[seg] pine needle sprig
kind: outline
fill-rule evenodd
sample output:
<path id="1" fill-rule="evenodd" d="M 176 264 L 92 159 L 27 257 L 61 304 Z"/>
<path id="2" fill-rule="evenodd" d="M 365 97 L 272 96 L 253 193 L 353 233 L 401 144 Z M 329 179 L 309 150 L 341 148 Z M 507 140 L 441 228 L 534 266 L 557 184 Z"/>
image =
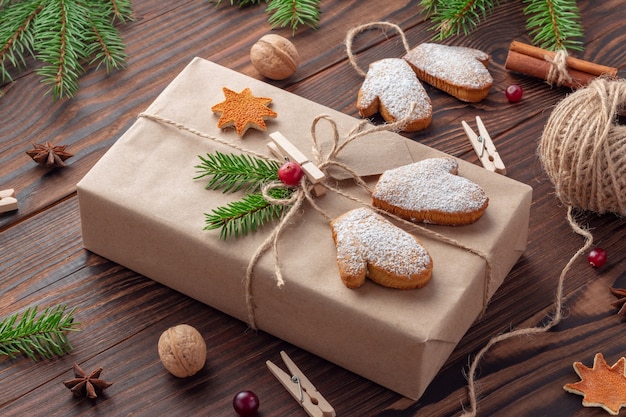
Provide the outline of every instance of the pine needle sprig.
<path id="1" fill-rule="evenodd" d="M 199 156 L 202 163 L 196 167 L 198 175 L 193 179 L 198 179 L 207 176 L 213 176 L 205 188 L 208 189 L 223 189 L 224 193 L 238 191 L 246 185 L 246 192 L 254 192 L 259 190 L 262 184 L 273 181 L 278 180 L 278 170 L 280 166 L 277 161 L 254 158 L 245 154 L 227 154 L 216 152 L 213 154 L 207 154 L 206 157 Z"/>
<path id="2" fill-rule="evenodd" d="M 211 213 L 205 213 L 205 230 L 221 229 L 219 238 L 226 239 L 232 236 L 236 238 L 255 231 L 264 224 L 280 218 L 289 207 L 288 205 L 276 204 L 268 202 L 260 191 L 263 185 L 279 181 L 278 174 L 280 163 L 274 160 L 267 160 L 244 154 L 226 154 L 218 152 L 204 156 L 199 156 L 201 163 L 195 167 L 198 174 L 194 179 L 199 179 L 205 177 L 211 177 L 205 188 L 215 190 L 222 189 L 224 193 L 229 192 L 233 193 L 244 188 L 247 194 L 240 200 L 231 202 L 226 205 L 213 209 Z M 267 192 L 269 197 L 279 200 L 289 199 L 292 195 L 295 189 L 287 187 L 270 187 Z"/>
<path id="3" fill-rule="evenodd" d="M 321 0 L 264 0 L 265 3 L 269 3 L 265 10 L 269 16 L 268 20 L 272 28 L 289 26 L 294 34 L 299 26 L 305 25 L 314 29 L 319 26 L 320 16 L 320 4 Z M 230 0 L 231 5 L 237 4 L 240 8 L 251 5 L 260 4 L 263 0 Z M 216 7 L 220 5 L 222 0 L 209 0 L 209 2 L 216 3 Z"/>
<path id="4" fill-rule="evenodd" d="M 448 1 L 434 0 L 422 0 L 421 4 L 424 8 L 427 15 L 435 25 L 432 29 L 438 31 L 434 39 L 440 41 L 455 35 L 463 34 L 468 35 L 493 11 L 494 7 L 499 4 L 499 0 L 452 0 Z"/>
<path id="5" fill-rule="evenodd" d="M 584 32 L 580 21 L 580 13 L 575 0 L 524 0 L 524 3 L 529 3 L 524 10 L 524 13 L 530 17 L 527 20 L 527 26 L 533 39 L 533 43 L 541 48 L 555 50 L 582 50 L 583 45 L 581 41 Z"/>
<path id="6" fill-rule="evenodd" d="M 265 10 L 270 14 L 269 22 L 272 28 L 289 26 L 294 34 L 300 25 L 305 25 L 315 29 L 319 26 L 320 16 L 320 0 L 272 0 Z"/>
<path id="7" fill-rule="evenodd" d="M 26 57 L 31 56 L 45 64 L 35 72 L 43 77 L 43 82 L 48 85 L 55 99 L 74 97 L 79 87 L 78 79 L 85 69 L 83 65 L 95 63 L 105 66 L 108 72 L 125 66 L 124 44 L 119 33 L 113 24 L 117 21 L 122 22 L 132 19 L 131 0 L 95 0 L 87 2 L 80 0 L 0 0 L 0 12 L 3 16 L 0 20 L 0 71 L 2 82 L 13 81 L 7 65 L 10 64 L 19 71 L 26 67 Z"/>
<path id="8" fill-rule="evenodd" d="M 40 357 L 47 358 L 63 355 L 71 351 L 72 347 L 65 332 L 79 330 L 75 328 L 80 324 L 74 321 L 74 308 L 68 310 L 66 305 L 58 305 L 52 308 L 47 308 L 37 317 L 37 306 L 25 310 L 19 319 L 19 313 L 14 314 L 0 321 L 0 355 L 5 355 L 13 358 L 22 353 L 36 362 Z"/>
<path id="9" fill-rule="evenodd" d="M 567 49 L 582 50 L 582 44 L 580 40 L 584 36 L 584 31 L 580 22 L 580 13 L 575 0 L 523 0 L 524 7 L 523 12 L 527 17 L 526 25 L 533 43 L 541 48 L 551 50 Z M 421 0 L 420 5 L 425 16 L 433 22 L 431 29 L 437 31 L 433 39 L 440 41 L 456 35 L 468 35 L 493 12 L 494 8 L 507 0 Z"/>
<path id="10" fill-rule="evenodd" d="M 215 209 L 209 214 L 205 214 L 206 225 L 204 230 L 210 230 L 221 228 L 219 238 L 226 239 L 232 236 L 236 238 L 240 236 L 244 236 L 251 232 L 255 232 L 261 226 L 269 222 L 280 218 L 288 207 L 288 206 L 269 203 L 260 192 L 244 196 L 242 200 L 232 202 L 225 206 L 219 207 Z M 268 190 L 268 194 L 273 198 L 282 199 L 288 198 L 294 190 L 286 188 L 276 188 Z"/>

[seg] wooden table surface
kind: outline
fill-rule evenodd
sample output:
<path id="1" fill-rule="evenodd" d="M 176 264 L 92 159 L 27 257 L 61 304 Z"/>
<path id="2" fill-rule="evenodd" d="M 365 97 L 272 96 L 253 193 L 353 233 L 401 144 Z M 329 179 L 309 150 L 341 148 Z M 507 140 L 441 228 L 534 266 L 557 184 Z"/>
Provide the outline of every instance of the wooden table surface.
<path id="1" fill-rule="evenodd" d="M 472 36 L 449 39 L 447 43 L 475 47 L 491 54 L 490 69 L 495 81 L 489 96 L 481 103 L 468 105 L 427 86 L 435 110 L 431 127 L 405 136 L 469 161 L 477 162 L 459 122 L 479 114 L 485 121 L 511 177 L 534 188 L 527 250 L 495 295 L 485 315 L 472 326 L 420 400 L 414 402 L 265 333 L 248 331 L 243 323 L 83 249 L 76 192 L 76 184 L 195 55 L 248 75 L 262 79 L 249 62 L 249 48 L 269 29 L 263 7 L 215 7 L 204 0 L 134 0 L 134 21 L 118 26 L 127 45 L 128 67 L 110 75 L 91 67 L 81 79 L 81 89 L 74 99 L 54 102 L 35 73 L 36 61 L 11 84 L 4 85 L 0 105 L 0 189 L 15 188 L 20 210 L 0 215 L 0 316 L 4 317 L 33 305 L 48 306 L 63 302 L 74 307 L 82 330 L 69 336 L 75 350 L 68 355 L 35 363 L 26 357 L 0 360 L 0 414 L 15 416 L 139 415 L 208 416 L 235 416 L 230 402 L 236 392 L 249 388 L 261 398 L 260 416 L 302 416 L 306 415 L 265 368 L 265 360 L 279 361 L 278 351 L 286 349 L 341 416 L 456 416 L 467 403 L 465 371 L 469 360 L 492 336 L 518 326 L 536 326 L 550 314 L 560 270 L 584 241 L 567 224 L 565 206 L 558 201 L 537 157 L 537 146 L 543 127 L 554 106 L 571 91 L 503 69 L 509 45 L 514 39 L 529 43 L 521 2 L 509 2 L 498 7 Z M 479 368 L 479 415 L 526 416 L 601 416 L 604 410 L 581 407 L 582 397 L 564 392 L 562 385 L 579 380 L 571 365 L 577 360 L 591 366 L 595 354 L 602 351 L 610 365 L 626 354 L 625 322 L 610 304 L 614 299 L 607 289 L 626 269 L 626 223 L 616 216 L 579 213 L 579 220 L 591 227 L 596 244 L 609 251 L 608 264 L 593 270 L 581 257 L 565 279 L 566 315 L 562 322 L 547 334 L 507 341 L 492 348 Z M 295 75 L 288 80 L 271 83 L 303 97 L 356 117 L 355 98 L 362 79 L 348 63 L 343 42 L 348 27 L 378 20 L 394 22 L 404 30 L 412 47 L 431 38 L 430 23 L 424 21 L 417 1 L 324 0 L 319 30 L 300 29 L 292 39 L 303 61 Z M 621 69 L 626 61 L 626 10 L 622 0 L 578 1 L 586 34 L 580 58 Z M 207 366 L 198 376 L 182 380 L 169 375 L 159 362 L 156 346 L 160 333 L 181 321 L 199 328 L 209 347 Z M 61 382 L 69 378 L 74 361 L 89 369 L 104 366 L 103 378 L 115 383 L 97 402 L 74 398 Z M 378 30 L 359 35 L 354 45 L 361 67 L 376 59 L 401 56 L 403 50 L 397 36 L 386 39 Z M 66 168 L 51 171 L 38 166 L 25 154 L 32 142 L 66 144 L 74 155 Z M 504 89 L 513 82 L 524 87 L 524 101 L 511 106 L 504 97 Z M 291 38 L 289 29 L 274 31 Z"/>

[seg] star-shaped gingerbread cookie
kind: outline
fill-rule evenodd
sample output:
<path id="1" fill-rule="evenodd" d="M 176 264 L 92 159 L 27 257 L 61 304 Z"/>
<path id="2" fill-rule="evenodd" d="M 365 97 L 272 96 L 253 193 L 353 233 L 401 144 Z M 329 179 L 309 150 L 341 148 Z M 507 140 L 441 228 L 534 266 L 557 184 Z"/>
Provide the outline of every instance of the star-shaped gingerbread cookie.
<path id="1" fill-rule="evenodd" d="M 607 411 L 610 415 L 618 415 L 621 407 L 626 406 L 626 383 L 625 366 L 626 360 L 623 356 L 610 368 L 601 353 L 596 353 L 594 360 L 593 368 L 588 368 L 580 362 L 575 362 L 573 365 L 576 372 L 582 380 L 578 382 L 566 384 L 563 388 L 568 392 L 576 394 L 583 395 L 582 404 L 587 407 L 600 407 Z"/>
<path id="2" fill-rule="evenodd" d="M 218 123 L 218 129 L 234 126 L 237 132 L 240 136 L 244 135 L 248 128 L 255 128 L 262 131 L 267 129 L 265 121 L 268 118 L 276 118 L 278 114 L 266 106 L 272 102 L 271 98 L 253 96 L 250 88 L 245 88 L 240 94 L 223 86 L 223 90 L 226 100 L 215 105 L 210 109 L 220 116 Z"/>

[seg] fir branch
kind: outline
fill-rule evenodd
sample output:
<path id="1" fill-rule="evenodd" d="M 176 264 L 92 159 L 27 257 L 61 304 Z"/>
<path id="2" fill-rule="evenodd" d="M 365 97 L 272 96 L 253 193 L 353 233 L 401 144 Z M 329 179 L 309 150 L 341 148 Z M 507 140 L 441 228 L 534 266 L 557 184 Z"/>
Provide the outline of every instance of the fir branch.
<path id="1" fill-rule="evenodd" d="M 81 61 L 86 57 L 85 53 L 86 45 L 82 35 L 86 28 L 82 26 L 77 30 L 72 30 L 72 23 L 80 20 L 79 16 L 86 13 L 82 5 L 75 3 L 71 0 L 60 0 L 57 4 L 49 1 L 44 7 L 35 23 L 35 36 L 34 41 L 38 51 L 37 58 L 48 64 L 35 71 L 44 78 L 44 83 L 50 85 L 53 92 L 54 97 L 70 97 L 75 95 L 79 88 L 78 79 L 82 71 Z"/>
<path id="2" fill-rule="evenodd" d="M 33 35 L 31 29 L 34 20 L 43 8 L 39 1 L 32 1 L 16 3 L 13 7 L 0 9 L 3 15 L 3 19 L 0 23 L 0 72 L 2 76 L 2 82 L 13 81 L 6 67 L 6 61 L 10 62 L 15 68 L 21 68 L 26 66 L 26 54 L 33 55 L 32 46 L 34 43 Z M 6 2 L 1 6 L 6 7 L 10 2 Z"/>
<path id="3" fill-rule="evenodd" d="M 247 194 L 242 200 L 232 202 L 225 206 L 219 207 L 215 209 L 209 214 L 205 213 L 205 217 L 206 225 L 204 230 L 210 230 L 221 228 L 220 235 L 220 239 L 226 239 L 231 236 L 237 237 L 246 235 L 251 232 L 255 232 L 259 227 L 270 221 L 280 218 L 288 206 L 273 204 L 267 201 L 261 193 Z M 273 198 L 280 199 L 286 199 L 293 193 L 293 189 L 287 188 L 272 188 L 267 193 Z"/>
<path id="4" fill-rule="evenodd" d="M 473 31 L 481 21 L 485 20 L 487 17 L 500 2 L 497 0 L 452 0 L 448 1 L 430 0 L 421 0 L 421 4 L 424 8 L 427 15 L 436 24 L 432 29 L 436 30 L 435 40 L 443 40 L 452 36 L 462 34 L 467 35 Z"/>
<path id="5" fill-rule="evenodd" d="M 270 15 L 268 20 L 272 28 L 289 26 L 294 33 L 300 25 L 305 25 L 315 29 L 318 27 L 320 18 L 320 4 L 321 0 L 264 0 L 265 3 L 269 3 L 265 10 L 266 13 Z M 247 6 L 260 4 L 263 0 L 236 0 L 236 4 L 241 8 Z M 220 5 L 223 0 L 209 0 L 210 3 L 216 3 L 216 7 Z M 235 0 L 230 0 L 230 5 L 235 5 Z"/>
<path id="6" fill-rule="evenodd" d="M 49 358 L 63 355 L 71 351 L 72 347 L 65 332 L 70 331 L 77 331 L 76 327 L 79 323 L 74 322 L 73 314 L 75 309 L 67 310 L 67 306 L 59 305 L 53 308 L 47 308 L 37 318 L 37 307 L 28 308 L 17 321 L 19 314 L 12 315 L 0 321 L 0 355 L 5 355 L 13 358 L 18 354 L 23 354 L 35 361 L 40 357 Z"/>
<path id="7" fill-rule="evenodd" d="M 581 50 L 583 45 L 580 40 L 584 33 L 580 20 L 580 14 L 575 0 L 522 0 L 527 4 L 522 11 L 527 16 L 527 28 L 530 32 L 533 44 L 548 50 L 568 49 Z M 461 34 L 468 35 L 483 21 L 492 13 L 494 8 L 507 0 L 421 0 L 420 5 L 425 16 L 433 22 L 431 29 L 436 31 L 435 40 L 442 41 L 452 36 Z"/>
<path id="8" fill-rule="evenodd" d="M 533 39 L 533 43 L 543 49 L 558 50 L 582 50 L 582 43 L 580 39 L 583 37 L 583 30 L 580 20 L 580 13 L 575 0 L 524 0 L 524 3 L 530 3 L 524 8 L 524 13 L 530 17 L 527 20 L 527 26 Z"/>
<path id="9" fill-rule="evenodd" d="M 199 175 L 193 178 L 198 179 L 207 176 L 213 177 L 205 187 L 207 189 L 218 189 L 223 188 L 223 192 L 235 192 L 241 189 L 242 187 L 247 186 L 246 192 L 257 192 L 262 184 L 273 181 L 278 180 L 278 169 L 280 166 L 278 162 L 259 158 L 254 158 L 245 154 L 227 154 L 216 152 L 213 154 L 207 154 L 206 157 L 199 156 L 202 164 L 195 166 Z"/>
<path id="10" fill-rule="evenodd" d="M 299 25 L 305 25 L 315 29 L 318 27 L 320 18 L 320 10 L 319 6 L 320 0 L 272 0 L 266 9 L 266 12 L 271 14 L 269 21 L 272 28 L 289 26 L 292 30 L 294 34 Z"/>
<path id="11" fill-rule="evenodd" d="M 110 24 L 110 16 L 117 16 L 118 11 L 111 8 L 101 6 L 99 11 L 94 10 L 93 14 L 89 19 L 91 30 L 86 33 L 87 47 L 86 55 L 92 57 L 90 64 L 97 63 L 96 71 L 104 62 L 106 68 L 106 72 L 109 73 L 115 69 L 120 69 L 125 67 L 127 55 L 124 53 L 125 45 L 118 31 Z"/>
<path id="12" fill-rule="evenodd" d="M 75 95 L 79 87 L 78 79 L 83 72 L 85 63 L 89 64 L 96 63 L 98 67 L 103 64 L 108 72 L 125 66 L 124 44 L 117 30 L 114 26 L 115 21 L 125 22 L 133 17 L 129 0 L 93 0 L 88 2 L 81 0 L 0 0 L 0 11 L 2 15 L 0 22 L 0 71 L 2 82 L 13 81 L 6 65 L 10 64 L 18 70 L 26 68 L 26 57 L 30 55 L 44 63 L 43 67 L 35 71 L 43 77 L 43 82 L 49 85 L 55 99 L 68 98 Z"/>

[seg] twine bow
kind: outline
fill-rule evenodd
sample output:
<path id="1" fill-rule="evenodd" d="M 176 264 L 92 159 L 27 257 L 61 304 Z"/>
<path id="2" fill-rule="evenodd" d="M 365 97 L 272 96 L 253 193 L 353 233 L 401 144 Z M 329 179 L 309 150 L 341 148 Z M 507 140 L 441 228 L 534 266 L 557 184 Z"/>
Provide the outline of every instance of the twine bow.
<path id="1" fill-rule="evenodd" d="M 486 269 L 483 299 L 483 313 L 486 308 L 490 292 L 493 269 L 492 262 L 488 255 L 453 239 L 374 207 L 370 203 L 362 201 L 333 185 L 328 178 L 332 178 L 328 173 L 328 168 L 335 167 L 346 172 L 360 188 L 371 194 L 371 190 L 355 171 L 337 159 L 340 152 L 353 142 L 364 136 L 383 131 L 397 131 L 403 129 L 417 104 L 413 103 L 406 116 L 394 122 L 375 126 L 368 126 L 368 120 L 362 121 L 348 133 L 344 141 L 341 141 L 336 122 L 328 115 L 319 115 L 312 121 L 310 135 L 314 163 L 326 174 L 326 179 L 321 184 L 327 189 L 343 197 L 382 213 L 405 225 L 407 229 L 418 230 L 423 234 L 443 243 L 463 249 L 482 258 L 486 264 Z M 306 201 L 318 212 L 330 221 L 332 217 L 325 212 L 317 203 L 311 191 L 313 186 L 304 175 L 297 189 L 287 200 L 273 199 L 267 194 L 271 188 L 285 186 L 277 183 L 270 183 L 263 186 L 262 191 L 265 198 L 270 203 L 290 206 L 278 224 L 260 246 L 256 249 L 247 266 L 244 281 L 245 301 L 248 318 L 248 324 L 253 330 L 257 330 L 252 291 L 253 271 L 260 258 L 271 248 L 274 254 L 274 268 L 277 286 L 282 287 L 285 283 L 279 262 L 278 243 L 281 234 Z M 262 159 L 271 159 L 264 155 L 220 138 L 215 137 L 161 116 L 146 113 L 142 113 L 138 116 L 169 125 L 176 128 L 230 147 Z M 326 154 L 322 152 L 317 133 L 317 126 L 322 121 L 328 122 L 332 129 L 332 147 Z"/>

